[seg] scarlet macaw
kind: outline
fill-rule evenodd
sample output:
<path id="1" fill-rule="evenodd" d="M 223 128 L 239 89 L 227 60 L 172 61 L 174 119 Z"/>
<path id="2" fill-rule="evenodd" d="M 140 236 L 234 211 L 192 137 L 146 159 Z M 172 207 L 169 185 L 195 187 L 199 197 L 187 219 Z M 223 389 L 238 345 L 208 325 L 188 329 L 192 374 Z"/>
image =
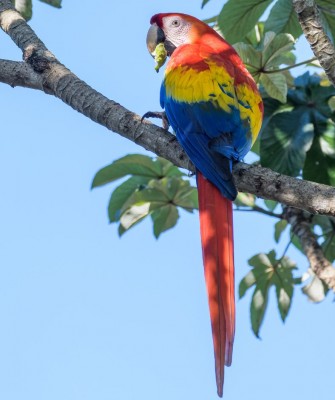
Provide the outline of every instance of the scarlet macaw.
<path id="1" fill-rule="evenodd" d="M 160 93 L 160 101 L 168 120 L 175 132 L 178 140 L 196 167 L 199 198 L 200 225 L 205 275 L 209 304 L 214 348 L 217 389 L 218 395 L 222 398 L 224 377 L 224 365 L 231 366 L 235 326 L 234 268 L 232 201 L 236 198 L 237 192 L 232 175 L 232 163 L 241 161 L 250 149 L 257 137 L 261 126 L 263 113 L 263 104 L 255 82 L 236 52 L 218 33 L 201 21 L 191 16 L 177 13 L 155 14 L 151 19 L 147 39 L 147 45 L 150 53 L 154 54 L 157 44 L 163 44 L 170 59 L 167 65 Z"/>

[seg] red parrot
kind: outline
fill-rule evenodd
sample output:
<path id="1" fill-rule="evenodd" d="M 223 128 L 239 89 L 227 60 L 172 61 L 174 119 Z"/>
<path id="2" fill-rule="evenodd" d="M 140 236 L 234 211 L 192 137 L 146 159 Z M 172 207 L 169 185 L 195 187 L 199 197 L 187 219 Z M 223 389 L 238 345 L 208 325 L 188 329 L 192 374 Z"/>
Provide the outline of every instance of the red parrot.
<path id="1" fill-rule="evenodd" d="M 163 44 L 169 58 L 160 92 L 160 101 L 169 123 L 175 131 L 178 140 L 196 168 L 199 203 L 200 226 L 205 277 L 208 296 L 214 348 L 216 379 L 218 396 L 223 397 L 224 365 L 231 366 L 235 327 L 233 225 L 232 202 L 238 195 L 232 176 L 232 163 L 241 161 L 250 149 L 257 137 L 261 126 L 263 113 L 263 103 L 255 82 L 236 52 L 217 32 L 201 21 L 191 16 L 177 13 L 155 14 L 151 19 L 147 39 L 148 51 L 154 56 L 157 44 Z"/>

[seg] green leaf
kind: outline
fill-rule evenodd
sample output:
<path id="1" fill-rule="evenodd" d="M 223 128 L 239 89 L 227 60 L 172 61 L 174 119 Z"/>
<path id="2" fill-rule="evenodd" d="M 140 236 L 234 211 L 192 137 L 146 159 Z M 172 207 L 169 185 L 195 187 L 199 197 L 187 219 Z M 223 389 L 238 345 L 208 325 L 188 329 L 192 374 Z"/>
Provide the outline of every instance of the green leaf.
<path id="1" fill-rule="evenodd" d="M 135 191 L 142 187 L 147 185 L 150 179 L 146 177 L 139 177 L 135 176 L 130 178 L 115 189 L 112 193 L 109 204 L 108 209 L 109 221 L 114 222 L 119 221 L 121 215 L 121 211 L 125 203 L 128 201 Z"/>
<path id="2" fill-rule="evenodd" d="M 265 10 L 272 2 L 272 0 L 228 0 L 226 4 L 223 7 L 219 15 L 218 20 L 219 28 L 228 42 L 235 43 L 243 40 L 248 33 L 252 30 Z"/>
<path id="3" fill-rule="evenodd" d="M 154 235 L 157 239 L 161 233 L 175 226 L 179 217 L 179 214 L 177 209 L 174 205 L 170 204 L 160 208 L 152 213 L 151 216 L 153 221 L 154 227 Z"/>
<path id="4" fill-rule="evenodd" d="M 293 295 L 294 287 L 295 283 L 293 277 L 292 270 L 296 268 L 296 264 L 291 260 L 287 257 L 282 257 L 279 263 L 275 269 L 275 272 L 273 276 L 273 281 L 276 288 L 276 291 L 278 307 L 283 322 L 284 322 L 288 314 L 290 308 Z"/>
<path id="5" fill-rule="evenodd" d="M 42 2 L 50 5 L 57 8 L 61 8 L 61 6 L 62 0 L 39 0 Z"/>
<path id="6" fill-rule="evenodd" d="M 149 214 L 150 210 L 150 204 L 148 201 L 147 203 L 143 203 L 138 205 L 133 205 L 130 207 L 121 215 L 120 222 L 119 232 L 120 236 L 127 230 L 139 222 Z"/>
<path id="7" fill-rule="evenodd" d="M 142 205 L 147 203 L 150 204 L 150 211 L 163 206 L 171 201 L 170 200 L 164 191 L 159 185 L 159 182 L 156 187 L 156 181 L 150 181 L 151 187 L 149 186 L 141 190 L 134 192 L 132 196 L 129 199 L 123 206 L 121 213 L 124 213 L 129 207 Z"/>
<path id="8" fill-rule="evenodd" d="M 287 85 L 286 80 L 284 75 L 280 73 L 263 73 L 260 77 L 260 81 L 268 95 L 273 98 L 278 100 L 284 103 L 286 102 L 287 90 Z"/>
<path id="9" fill-rule="evenodd" d="M 247 275 L 240 281 L 239 288 L 239 298 L 241 299 L 246 293 L 246 291 L 256 283 L 256 277 L 254 273 L 254 271 L 249 271 Z"/>
<path id="10" fill-rule="evenodd" d="M 291 242 L 297 249 L 298 250 L 303 254 L 305 254 L 302 247 L 301 242 L 297 235 L 293 234 L 292 229 L 290 233 L 291 237 Z"/>
<path id="11" fill-rule="evenodd" d="M 333 225 L 333 231 L 326 235 L 325 238 L 324 243 L 323 241 L 322 246 L 324 253 L 325 257 L 331 262 L 333 262 L 335 259 L 335 228 Z"/>
<path id="12" fill-rule="evenodd" d="M 120 225 L 121 229 L 119 231 L 120 235 L 132 227 L 143 219 L 147 216 L 153 211 L 165 206 L 169 201 L 169 200 L 165 193 L 160 188 L 150 187 L 143 188 L 145 189 L 135 191 L 128 199 L 125 203 L 121 209 Z M 155 184 L 155 181 L 150 181 L 150 184 Z"/>
<path id="13" fill-rule="evenodd" d="M 178 189 L 173 199 L 173 203 L 177 206 L 181 207 L 187 211 L 192 213 L 194 209 L 198 209 L 198 193 L 197 188 L 194 187 L 190 185 L 189 181 L 185 181 L 179 180 L 179 184 Z"/>
<path id="14" fill-rule="evenodd" d="M 32 17 L 32 0 L 28 0 L 24 1 L 15 0 L 14 3 L 14 5 L 16 9 L 23 17 L 26 21 L 29 21 Z"/>
<path id="15" fill-rule="evenodd" d="M 178 167 L 177 167 L 169 161 L 161 157 L 158 157 L 155 162 L 155 163 L 159 165 L 161 170 L 161 175 L 164 177 L 171 177 L 173 176 L 178 177 L 185 176 L 185 174 L 180 171 Z"/>
<path id="16" fill-rule="evenodd" d="M 334 44 L 335 36 L 335 9 L 333 0 L 316 0 L 316 2 L 319 7 L 318 6 L 319 13 L 323 28 L 324 28 L 326 33 L 330 38 L 330 39 Z"/>
<path id="17" fill-rule="evenodd" d="M 325 257 L 332 263 L 335 259 L 335 218 L 331 217 L 319 215 L 314 215 L 312 220 L 312 224 L 314 228 L 316 227 L 321 228 L 322 232 L 321 236 L 322 236 L 324 240 L 321 244 Z M 318 230 L 317 231 L 319 234 Z"/>
<path id="18" fill-rule="evenodd" d="M 277 206 L 278 206 L 278 202 L 277 202 L 273 200 L 271 200 L 265 199 L 264 202 L 269 211 L 274 211 Z"/>
<path id="19" fill-rule="evenodd" d="M 244 296 L 247 290 L 254 286 L 254 290 L 250 307 L 250 313 L 252 329 L 255 335 L 259 338 L 259 333 L 264 317 L 269 297 L 269 291 L 272 286 L 275 286 L 279 312 L 283 321 L 285 320 L 289 311 L 296 281 L 292 272 L 295 268 L 295 263 L 286 257 L 282 257 L 280 260 L 276 260 L 276 255 L 273 250 L 267 254 L 258 254 L 250 259 L 249 263 L 253 268 L 241 281 L 239 287 L 239 294 L 240 298 Z"/>
<path id="20" fill-rule="evenodd" d="M 201 8 L 205 8 L 203 7 L 211 0 L 203 0 L 201 6 Z"/>
<path id="21" fill-rule="evenodd" d="M 280 72 L 276 72 L 281 64 L 285 64 L 290 65 L 295 63 L 295 56 L 291 51 L 294 47 L 294 39 L 292 35 L 286 34 L 281 34 L 277 35 L 273 32 L 267 32 L 264 36 L 262 44 L 255 48 L 254 45 L 243 43 L 238 43 L 233 46 L 236 50 L 249 71 L 253 76 L 256 81 L 261 83 L 270 97 L 277 99 L 284 103 L 286 102 L 287 89 L 287 85 L 292 83 L 291 75 L 288 71 Z"/>
<path id="22" fill-rule="evenodd" d="M 329 118 L 334 119 L 334 113 L 329 106 L 329 101 L 331 97 L 335 95 L 335 88 L 332 86 L 321 85 L 321 77 L 316 75 L 311 75 L 307 72 L 295 79 L 295 90 L 289 90 L 288 95 L 288 101 L 295 106 L 304 107 L 306 114 L 308 112 L 316 125 L 321 124 L 320 130 L 322 131 Z"/>
<path id="23" fill-rule="evenodd" d="M 190 185 L 189 181 L 185 181 L 178 177 L 167 177 L 160 179 L 151 179 L 146 182 L 144 177 L 132 177 L 118 188 L 119 192 L 117 194 L 115 203 L 111 203 L 109 212 L 111 220 L 115 221 L 120 220 L 119 234 L 122 234 L 147 216 L 151 215 L 154 227 L 154 234 L 157 239 L 162 232 L 169 229 L 175 225 L 179 217 L 179 215 L 177 207 L 181 207 L 187 211 L 191 212 L 198 206 L 197 199 L 197 190 Z"/>
<path id="24" fill-rule="evenodd" d="M 319 76 L 311 75 L 307 72 L 294 80 L 295 87 L 288 90 L 287 99 L 287 104 L 281 105 L 275 100 L 264 98 L 265 116 L 262 130 L 260 151 L 262 163 L 281 172 L 293 175 L 298 175 L 303 167 L 306 159 L 306 164 L 303 170 L 304 178 L 316 180 L 320 179 L 324 182 L 328 181 L 331 185 L 335 185 L 335 127 L 334 123 L 335 115 L 329 104 L 330 99 L 335 95 L 335 87 L 323 85 Z"/>
<path id="25" fill-rule="evenodd" d="M 315 135 L 312 145 L 308 152 L 306 154 L 306 158 L 303 170 L 303 175 L 304 179 L 320 183 L 327 185 L 331 185 L 331 181 L 330 177 L 328 173 L 328 169 L 333 167 L 335 170 L 335 160 L 331 158 L 325 156 L 321 148 L 320 137 Z"/>
<path id="26" fill-rule="evenodd" d="M 263 94 L 264 114 L 263 118 L 262 131 L 266 130 L 268 124 L 274 115 L 281 111 L 287 110 L 287 111 L 292 109 L 292 107 L 290 107 L 286 104 L 284 104 L 280 102 L 279 101 L 269 97 L 264 97 L 267 95 L 262 93 Z"/>
<path id="27" fill-rule="evenodd" d="M 253 46 L 254 47 L 258 47 L 258 46 L 263 38 L 264 34 L 264 23 L 262 22 L 258 22 L 254 27 L 247 35 L 244 40 L 244 42 Z"/>
<path id="28" fill-rule="evenodd" d="M 290 112 L 283 111 L 274 115 L 271 119 L 261 137 L 261 162 L 262 166 L 268 167 L 278 172 L 293 176 L 297 176 L 303 167 L 307 150 L 309 149 L 312 143 L 314 130 L 313 125 L 309 123 L 309 116 L 302 108 L 297 108 Z"/>
<path id="29" fill-rule="evenodd" d="M 274 238 L 276 242 L 277 243 L 278 243 L 282 234 L 286 228 L 288 224 L 289 223 L 285 220 L 283 219 L 279 221 L 275 224 L 275 229 Z"/>
<path id="30" fill-rule="evenodd" d="M 287 57 L 287 53 L 292 51 L 294 48 L 295 39 L 292 35 L 284 33 L 278 34 L 273 33 L 275 32 L 266 32 L 264 38 L 262 56 L 262 64 L 265 70 L 271 70 L 272 66 L 277 68 L 280 64 L 286 63 Z"/>
<path id="31" fill-rule="evenodd" d="M 237 52 L 246 66 L 247 68 L 254 77 L 257 78 L 259 74 L 259 72 L 262 68 L 262 57 L 261 52 L 258 51 L 251 45 L 239 42 L 241 43 L 235 43 L 234 47 Z"/>
<path id="32" fill-rule="evenodd" d="M 160 161 L 155 161 L 151 158 L 147 156 L 138 154 L 131 154 L 119 159 L 115 161 L 111 164 L 103 168 L 97 172 L 93 180 L 92 184 L 92 188 L 104 185 L 112 182 L 118 179 L 128 175 L 142 176 L 152 178 L 158 178 L 162 176 L 162 166 Z"/>
<path id="33" fill-rule="evenodd" d="M 265 312 L 268 302 L 268 296 L 269 290 L 268 281 L 265 279 L 258 283 L 253 294 L 250 309 L 252 329 L 256 337 L 259 338 L 259 334 L 260 328 L 264 318 Z"/>
<path id="34" fill-rule="evenodd" d="M 295 10 L 294 11 L 292 0 L 277 0 L 270 13 L 265 23 L 265 31 L 272 31 L 278 34 L 281 33 L 288 33 L 292 34 L 296 39 L 302 34 L 302 30 L 297 17 Z"/>

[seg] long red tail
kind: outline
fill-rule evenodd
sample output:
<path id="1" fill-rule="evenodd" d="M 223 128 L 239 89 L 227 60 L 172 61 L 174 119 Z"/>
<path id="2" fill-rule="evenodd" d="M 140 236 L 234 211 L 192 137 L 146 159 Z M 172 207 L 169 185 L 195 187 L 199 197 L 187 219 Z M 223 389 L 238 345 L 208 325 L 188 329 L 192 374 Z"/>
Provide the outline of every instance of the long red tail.
<path id="1" fill-rule="evenodd" d="M 197 179 L 199 198 L 200 225 L 203 255 L 205 277 L 207 289 L 214 347 L 216 380 L 218 394 L 221 398 L 223 394 L 224 372 L 224 365 L 230 366 L 232 361 L 233 344 L 235 332 L 235 307 L 234 284 L 233 222 L 232 204 L 231 201 L 223 197 L 217 188 L 211 183 L 199 172 L 197 172 Z"/>

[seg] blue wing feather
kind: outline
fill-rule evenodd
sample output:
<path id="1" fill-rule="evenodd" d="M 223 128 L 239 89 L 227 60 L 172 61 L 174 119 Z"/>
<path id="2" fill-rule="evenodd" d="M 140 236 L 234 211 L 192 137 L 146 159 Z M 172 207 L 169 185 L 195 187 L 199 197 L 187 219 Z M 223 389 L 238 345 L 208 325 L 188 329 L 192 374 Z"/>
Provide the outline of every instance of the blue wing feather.
<path id="1" fill-rule="evenodd" d="M 241 120 L 239 109 L 231 106 L 227 112 L 219 108 L 215 100 L 192 103 L 182 102 L 177 101 L 170 97 L 166 97 L 165 92 L 165 87 L 163 82 L 160 99 L 161 105 L 165 110 L 168 120 L 175 132 L 180 143 L 198 170 L 217 187 L 225 197 L 231 200 L 235 199 L 237 191 L 232 178 L 232 162 L 241 160 L 249 150 L 251 145 L 251 136 L 248 127 Z"/>

